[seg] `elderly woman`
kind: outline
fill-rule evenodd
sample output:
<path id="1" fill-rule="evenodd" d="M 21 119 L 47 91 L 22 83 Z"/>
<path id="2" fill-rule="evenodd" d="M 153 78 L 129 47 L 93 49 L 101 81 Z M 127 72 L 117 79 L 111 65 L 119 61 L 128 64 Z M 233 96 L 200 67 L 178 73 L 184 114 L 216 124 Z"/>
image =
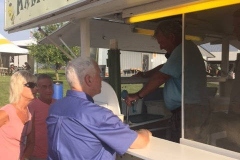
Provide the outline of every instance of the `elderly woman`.
<path id="1" fill-rule="evenodd" d="M 31 115 L 28 109 L 28 104 L 34 99 L 34 95 L 36 92 L 36 78 L 32 74 L 27 71 L 22 70 L 14 73 L 11 77 L 10 82 L 10 94 L 9 98 L 10 104 L 3 106 L 0 110 L 0 144 L 1 142 L 0 149 L 0 159 L 11 160 L 16 160 L 20 159 L 24 151 L 26 138 L 31 129 L 31 125 L 29 124 L 31 119 Z"/>

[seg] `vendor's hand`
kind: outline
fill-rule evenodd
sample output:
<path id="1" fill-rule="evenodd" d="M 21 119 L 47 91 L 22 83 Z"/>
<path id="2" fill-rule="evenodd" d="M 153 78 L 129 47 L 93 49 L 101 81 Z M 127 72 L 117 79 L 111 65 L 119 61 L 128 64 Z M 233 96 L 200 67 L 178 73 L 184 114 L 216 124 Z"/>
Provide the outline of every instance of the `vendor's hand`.
<path id="1" fill-rule="evenodd" d="M 128 95 L 125 100 L 125 102 L 127 105 L 128 106 L 132 106 L 132 103 L 136 101 L 137 99 L 138 101 L 138 97 L 136 93 L 134 94 L 128 94 Z"/>
<path id="2" fill-rule="evenodd" d="M 152 136 L 152 133 L 148 130 L 146 129 L 141 129 L 137 131 L 140 132 L 148 134 L 148 135 L 149 140 Z"/>

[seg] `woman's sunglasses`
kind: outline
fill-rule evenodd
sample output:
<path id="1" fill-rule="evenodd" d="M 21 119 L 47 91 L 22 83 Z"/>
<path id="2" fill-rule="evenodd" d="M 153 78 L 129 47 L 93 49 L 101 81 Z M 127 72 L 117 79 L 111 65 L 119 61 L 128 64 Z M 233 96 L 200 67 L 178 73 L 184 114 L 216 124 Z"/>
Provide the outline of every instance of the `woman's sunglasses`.
<path id="1" fill-rule="evenodd" d="M 37 84 L 33 82 L 26 82 L 28 83 L 24 84 L 25 86 L 32 89 L 37 86 Z"/>

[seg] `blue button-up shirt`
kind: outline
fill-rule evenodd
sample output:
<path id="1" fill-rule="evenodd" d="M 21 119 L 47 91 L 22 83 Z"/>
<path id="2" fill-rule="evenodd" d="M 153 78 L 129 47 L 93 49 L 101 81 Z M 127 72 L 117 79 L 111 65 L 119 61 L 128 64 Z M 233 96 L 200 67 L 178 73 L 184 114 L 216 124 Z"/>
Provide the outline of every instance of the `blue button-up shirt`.
<path id="1" fill-rule="evenodd" d="M 124 154 L 137 137 L 137 133 L 129 128 L 129 126 L 125 124 L 115 115 L 108 109 L 97 105 L 93 103 L 93 99 L 89 96 L 82 92 L 74 91 L 69 89 L 66 96 L 53 104 L 51 106 L 47 120 L 48 132 L 48 141 L 49 145 L 48 152 L 48 160 L 56 160 L 60 159 L 67 160 L 71 160 L 75 159 L 82 160 L 111 160 L 115 159 L 116 153 L 120 154 Z"/>

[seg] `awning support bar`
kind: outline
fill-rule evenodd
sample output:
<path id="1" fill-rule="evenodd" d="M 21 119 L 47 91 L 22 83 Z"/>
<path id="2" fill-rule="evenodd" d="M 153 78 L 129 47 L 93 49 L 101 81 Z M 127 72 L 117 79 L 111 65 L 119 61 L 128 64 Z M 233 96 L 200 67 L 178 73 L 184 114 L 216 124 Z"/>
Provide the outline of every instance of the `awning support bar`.
<path id="1" fill-rule="evenodd" d="M 59 39 L 62 43 L 68 50 L 74 58 L 78 58 L 77 57 L 67 45 L 60 36 L 58 37 Z"/>
<path id="2" fill-rule="evenodd" d="M 67 53 L 64 49 L 56 44 L 52 39 L 48 37 L 47 33 L 44 32 L 41 28 L 40 26 L 38 29 L 39 33 L 40 32 L 55 46 L 63 52 L 63 54 L 65 54 L 71 61 L 73 58 L 73 57 Z"/>

